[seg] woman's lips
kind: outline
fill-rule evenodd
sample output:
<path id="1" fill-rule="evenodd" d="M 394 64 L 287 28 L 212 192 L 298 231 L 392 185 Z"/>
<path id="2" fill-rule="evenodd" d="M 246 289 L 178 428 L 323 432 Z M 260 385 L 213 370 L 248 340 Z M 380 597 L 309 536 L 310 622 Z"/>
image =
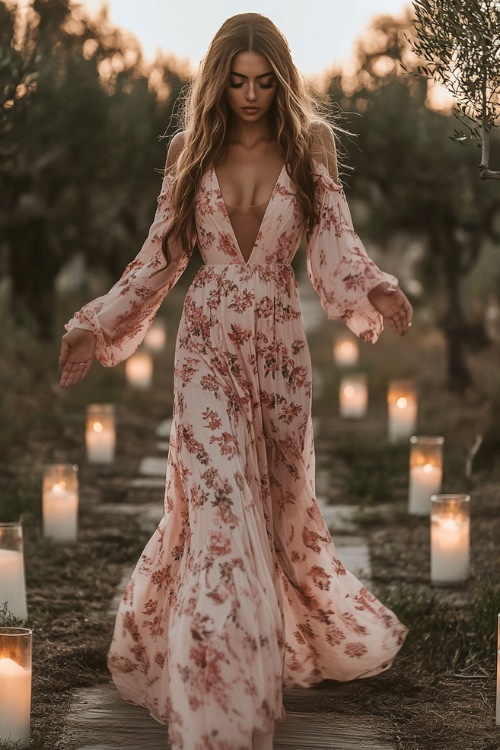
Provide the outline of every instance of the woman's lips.
<path id="1" fill-rule="evenodd" d="M 243 110 L 244 111 L 248 113 L 253 113 L 258 111 L 260 109 L 256 107 L 244 107 Z"/>

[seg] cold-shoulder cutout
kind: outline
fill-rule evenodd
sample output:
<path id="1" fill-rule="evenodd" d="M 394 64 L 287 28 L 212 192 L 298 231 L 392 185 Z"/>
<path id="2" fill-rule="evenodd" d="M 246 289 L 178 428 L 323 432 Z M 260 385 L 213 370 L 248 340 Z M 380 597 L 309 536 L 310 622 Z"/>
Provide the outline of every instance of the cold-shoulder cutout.
<path id="1" fill-rule="evenodd" d="M 312 147 L 311 154 L 314 161 L 326 167 L 330 176 L 335 183 L 339 184 L 337 161 L 335 140 L 332 129 L 325 121 L 316 121 L 311 124 Z"/>
<path id="2" fill-rule="evenodd" d="M 170 143 L 168 150 L 165 170 L 171 173 L 177 163 L 185 144 L 185 131 L 180 131 L 174 135 Z"/>

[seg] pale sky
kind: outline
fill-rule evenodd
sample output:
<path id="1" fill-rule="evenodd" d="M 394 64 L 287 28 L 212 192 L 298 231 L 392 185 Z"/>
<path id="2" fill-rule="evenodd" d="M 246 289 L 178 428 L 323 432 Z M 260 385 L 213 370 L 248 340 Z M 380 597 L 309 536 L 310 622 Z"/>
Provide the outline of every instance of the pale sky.
<path id="1" fill-rule="evenodd" d="M 140 41 L 147 59 L 151 61 L 158 49 L 174 53 L 178 58 L 188 59 L 194 69 L 206 51 L 211 39 L 226 18 L 241 12 L 259 12 L 269 17 L 287 37 L 295 63 L 304 75 L 314 75 L 335 64 L 346 62 L 355 41 L 367 27 L 372 17 L 381 14 L 399 15 L 405 7 L 411 4 L 408 0 L 292 0 L 178 0 L 106 0 L 112 24 L 132 32 Z M 102 0 L 79 0 L 78 4 L 85 6 L 92 13 L 105 4 Z"/>

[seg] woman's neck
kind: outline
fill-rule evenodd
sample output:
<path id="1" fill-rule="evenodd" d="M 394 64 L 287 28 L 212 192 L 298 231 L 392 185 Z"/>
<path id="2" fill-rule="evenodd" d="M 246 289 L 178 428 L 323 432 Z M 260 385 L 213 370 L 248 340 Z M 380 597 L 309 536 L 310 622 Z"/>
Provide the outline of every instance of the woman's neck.
<path id="1" fill-rule="evenodd" d="M 268 143 L 273 140 L 273 134 L 271 126 L 267 120 L 253 123 L 247 123 L 240 120 L 234 120 L 230 123 L 227 141 L 230 147 L 236 145 L 246 150 L 250 151 L 264 143 Z"/>

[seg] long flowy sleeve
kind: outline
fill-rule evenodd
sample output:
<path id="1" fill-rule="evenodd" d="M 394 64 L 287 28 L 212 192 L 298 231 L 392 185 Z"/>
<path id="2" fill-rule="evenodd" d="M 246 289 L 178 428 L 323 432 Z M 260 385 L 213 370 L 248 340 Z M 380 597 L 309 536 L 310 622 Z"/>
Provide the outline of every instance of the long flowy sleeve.
<path id="1" fill-rule="evenodd" d="M 161 191 L 158 197 L 156 213 L 147 237 L 138 255 L 125 269 L 121 277 L 108 293 L 86 304 L 66 325 L 66 329 L 83 328 L 92 331 L 96 337 L 96 357 L 104 366 L 114 366 L 131 355 L 141 343 L 153 321 L 160 304 L 185 270 L 194 244 L 194 237 L 190 253 L 183 252 L 175 241 L 169 241 L 170 260 L 168 265 L 162 251 L 162 236 L 166 225 L 170 219 L 172 210 L 172 195 L 173 177 L 167 173 L 163 179 Z"/>
<path id="2" fill-rule="evenodd" d="M 307 243 L 307 270 L 308 276 L 320 299 L 329 319 L 340 318 L 361 339 L 372 343 L 376 341 L 383 329 L 383 318 L 368 300 L 368 293 L 382 282 L 387 282 L 396 290 L 398 282 L 395 277 L 380 270 L 367 254 L 363 244 L 354 230 L 350 212 L 342 186 L 334 182 L 323 164 L 317 163 L 316 168 L 319 176 L 317 184 L 317 198 L 319 205 L 319 221 L 312 231 Z"/>

